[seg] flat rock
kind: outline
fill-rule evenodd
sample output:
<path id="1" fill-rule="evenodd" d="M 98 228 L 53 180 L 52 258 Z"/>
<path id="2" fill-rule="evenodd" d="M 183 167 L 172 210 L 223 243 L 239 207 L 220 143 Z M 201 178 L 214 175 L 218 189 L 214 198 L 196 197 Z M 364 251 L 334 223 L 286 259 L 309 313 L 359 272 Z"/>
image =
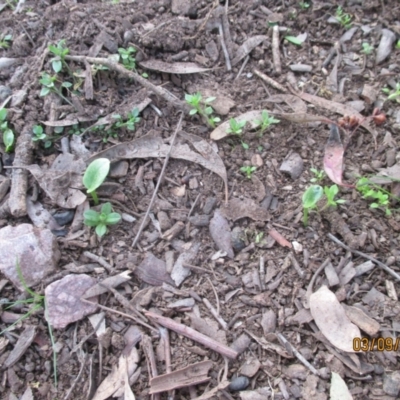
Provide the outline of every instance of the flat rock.
<path id="1" fill-rule="evenodd" d="M 119 161 L 114 163 L 113 163 L 110 168 L 109 176 L 113 178 L 120 178 L 126 176 L 128 171 L 129 165 L 130 164 L 126 161 Z"/>
<path id="2" fill-rule="evenodd" d="M 56 238 L 49 229 L 43 229 L 37 228 L 30 224 L 21 224 L 16 227 L 8 226 L 4 228 L 0 229 L 0 271 L 21 291 L 25 291 L 17 272 L 16 264 L 18 260 L 20 270 L 28 287 L 34 286 L 39 283 L 47 276 L 55 271 L 60 257 L 60 253 Z"/>
<path id="3" fill-rule="evenodd" d="M 81 298 L 86 291 L 97 283 L 95 279 L 85 274 L 72 274 L 66 276 L 62 279 L 54 282 L 47 286 L 45 290 L 45 294 L 47 307 L 47 320 L 53 328 L 60 329 L 64 328 L 69 324 L 80 320 L 86 316 L 97 312 L 97 304 L 91 304 L 81 301 Z M 92 297 L 87 300 L 97 303 L 97 297 Z"/>
<path id="4" fill-rule="evenodd" d="M 172 0 L 171 6 L 171 10 L 173 14 L 180 15 L 187 15 L 189 12 L 191 5 L 191 1 L 189 0 Z"/>
<path id="5" fill-rule="evenodd" d="M 295 180 L 300 177 L 300 176 L 303 171 L 303 161 L 301 157 L 298 153 L 293 152 L 283 161 L 281 165 L 279 170 L 290 175 L 291 179 Z"/>
<path id="6" fill-rule="evenodd" d="M 376 63 L 379 64 L 385 60 L 390 54 L 392 50 L 392 46 L 396 39 L 396 37 L 395 33 L 390 30 L 386 29 L 382 29 L 382 36 L 377 50 L 376 57 Z"/>

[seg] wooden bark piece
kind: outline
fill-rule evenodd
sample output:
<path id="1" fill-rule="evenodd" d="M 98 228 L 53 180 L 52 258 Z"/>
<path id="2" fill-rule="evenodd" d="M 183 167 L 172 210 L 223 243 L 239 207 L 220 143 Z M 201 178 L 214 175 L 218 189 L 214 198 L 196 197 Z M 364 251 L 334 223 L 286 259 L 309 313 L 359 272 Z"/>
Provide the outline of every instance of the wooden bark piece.
<path id="1" fill-rule="evenodd" d="M 158 393 L 198 384 L 208 382 L 211 378 L 207 376 L 209 369 L 214 365 L 212 361 L 208 360 L 197 363 L 176 371 L 155 377 L 150 380 L 150 394 Z"/>

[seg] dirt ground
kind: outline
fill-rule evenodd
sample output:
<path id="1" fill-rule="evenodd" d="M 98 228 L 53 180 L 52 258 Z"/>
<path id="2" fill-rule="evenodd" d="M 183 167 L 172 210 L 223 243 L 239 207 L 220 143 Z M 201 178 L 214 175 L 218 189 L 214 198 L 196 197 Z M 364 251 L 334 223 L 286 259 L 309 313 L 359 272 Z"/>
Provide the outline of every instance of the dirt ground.
<path id="1" fill-rule="evenodd" d="M 1 142 L 0 189 L 0 377 L 0 399 L 270 399 L 400 399 L 400 242 L 399 188 L 400 78 L 400 3 L 394 0 L 350 0 L 341 2 L 246 0 L 26 1 L 0 0 L 0 107 L 8 110 L 0 130 L 11 129 L 16 140 L 9 146 Z M 108 202 L 123 218 L 101 237 L 83 223 L 85 211 L 96 206 L 82 185 L 82 174 L 91 161 L 105 158 L 112 162 L 106 182 L 97 190 L 101 204 Z M 24 261 L 18 245 L 10 244 L 14 229 L 29 230 L 33 232 L 51 232 L 48 262 L 33 257 Z M 304 225 L 304 194 L 314 184 L 318 192 L 335 185 L 339 190 L 332 205 L 325 197 L 312 204 Z M 203 99 L 196 114 L 186 100 L 200 91 Z M 270 126 L 260 127 L 263 109 L 276 119 Z M 368 178 L 369 196 L 356 185 L 361 177 Z M 6 262 L 20 258 L 20 268 Z M 68 48 L 68 55 L 53 54 Z M 72 310 L 64 306 L 72 299 Z"/>

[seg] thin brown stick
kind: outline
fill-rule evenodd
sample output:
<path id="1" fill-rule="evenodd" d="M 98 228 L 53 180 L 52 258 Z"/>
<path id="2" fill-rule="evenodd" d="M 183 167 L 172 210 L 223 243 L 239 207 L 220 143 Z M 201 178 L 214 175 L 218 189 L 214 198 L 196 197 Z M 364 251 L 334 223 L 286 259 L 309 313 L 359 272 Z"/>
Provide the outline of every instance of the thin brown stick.
<path id="1" fill-rule="evenodd" d="M 219 31 L 219 35 L 220 41 L 224 56 L 226 64 L 226 67 L 228 71 L 231 71 L 232 67 L 231 66 L 230 57 L 225 43 L 223 29 L 221 21 L 218 26 Z"/>
<path id="2" fill-rule="evenodd" d="M 276 81 L 269 77 L 263 73 L 256 69 L 254 69 L 253 72 L 262 79 L 268 84 L 276 89 L 282 91 L 280 92 L 286 93 L 288 92 L 286 88 L 282 85 Z"/>
<path id="3" fill-rule="evenodd" d="M 145 315 L 153 320 L 159 324 L 195 341 L 202 344 L 207 347 L 216 352 L 231 359 L 235 359 L 238 355 L 236 351 L 193 329 L 189 327 L 182 324 L 178 323 L 172 319 L 165 317 L 159 315 L 153 312 L 146 312 Z"/>
<path id="4" fill-rule="evenodd" d="M 178 124 L 174 133 L 170 144 L 170 148 L 167 155 L 166 155 L 162 169 L 151 199 L 149 204 L 145 215 L 142 220 L 142 221 L 135 238 L 132 244 L 132 247 L 135 247 L 138 241 L 150 212 L 156 197 L 159 188 L 163 178 L 170 156 L 176 137 L 179 130 L 180 130 L 183 117 L 182 113 L 178 123 Z"/>
<path id="5" fill-rule="evenodd" d="M 345 249 L 350 252 L 360 256 L 369 260 L 375 263 L 382 269 L 397 280 L 400 281 L 400 275 L 398 274 L 390 268 L 385 264 L 374 258 L 360 251 L 351 249 L 351 248 L 343 243 L 333 235 L 329 233 L 328 232 L 328 237 L 337 244 Z"/>
<path id="6" fill-rule="evenodd" d="M 280 26 L 276 25 L 273 27 L 272 42 L 272 48 L 273 62 L 275 70 L 276 73 L 281 74 L 282 70 L 280 58 L 279 45 L 279 27 Z"/>
<path id="7" fill-rule="evenodd" d="M 113 271 L 113 267 L 106 261 L 103 258 L 96 255 L 88 251 L 86 251 L 82 254 L 93 261 L 97 262 L 99 264 L 109 271 L 110 272 L 111 272 Z"/>

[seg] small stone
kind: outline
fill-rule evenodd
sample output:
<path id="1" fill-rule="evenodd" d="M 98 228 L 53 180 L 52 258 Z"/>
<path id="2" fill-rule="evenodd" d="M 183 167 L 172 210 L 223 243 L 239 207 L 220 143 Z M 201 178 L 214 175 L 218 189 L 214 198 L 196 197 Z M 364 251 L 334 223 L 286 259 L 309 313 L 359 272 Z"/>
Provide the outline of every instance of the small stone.
<path id="1" fill-rule="evenodd" d="M 97 304 L 91 304 L 81 301 L 81 298 L 88 289 L 96 284 L 96 280 L 88 275 L 82 274 L 68 275 L 62 279 L 54 282 L 47 286 L 45 290 L 45 294 L 47 307 L 47 320 L 53 328 L 58 329 L 64 328 L 69 324 L 80 320 L 86 316 L 91 314 L 97 311 Z M 97 297 L 88 299 L 88 301 L 97 303 Z"/>
<path id="2" fill-rule="evenodd" d="M 60 258 L 60 253 L 56 239 L 49 229 L 41 229 L 29 224 L 21 224 L 15 227 L 10 226 L 0 229 L 0 271 L 21 291 L 25 290 L 19 277 L 16 266 L 18 264 L 27 286 L 31 287 L 41 282 L 45 277 L 54 272 Z"/>
<path id="3" fill-rule="evenodd" d="M 190 0 L 172 0 L 171 6 L 171 10 L 173 14 L 180 15 L 187 15 L 189 12 L 191 7 L 191 3 Z"/>
<path id="4" fill-rule="evenodd" d="M 12 107 L 17 107 L 21 105 L 25 100 L 27 96 L 27 91 L 25 90 L 18 90 L 16 91 L 15 91 L 12 97 L 11 104 Z"/>
<path id="5" fill-rule="evenodd" d="M 297 180 L 295 179 L 299 178 L 303 171 L 303 161 L 301 157 L 298 153 L 293 152 L 283 161 L 281 165 L 279 170 L 282 172 L 289 174 L 292 180 Z"/>
<path id="6" fill-rule="evenodd" d="M 244 376 L 239 376 L 235 378 L 234 378 L 229 385 L 228 388 L 231 391 L 240 391 L 246 389 L 250 382 L 248 378 Z"/>
<path id="7" fill-rule="evenodd" d="M 132 223 L 137 220 L 136 219 L 136 218 L 132 216 L 131 215 L 126 213 L 122 213 L 121 216 L 122 220 L 126 221 L 125 222 Z"/>
<path id="8" fill-rule="evenodd" d="M 241 251 L 246 245 L 244 241 L 244 233 L 240 227 L 234 227 L 231 233 L 231 239 L 232 247 L 237 251 Z"/>
<path id="9" fill-rule="evenodd" d="M 219 57 L 219 53 L 218 48 L 215 42 L 216 41 L 211 41 L 206 44 L 205 49 L 210 58 L 215 62 L 217 61 Z"/>
<path id="10" fill-rule="evenodd" d="M 384 376 L 383 387 L 384 392 L 388 395 L 398 398 L 398 396 L 400 392 L 400 371 L 396 371 L 391 374 L 390 374 Z"/>
<path id="11" fill-rule="evenodd" d="M 253 166 L 254 166 L 260 167 L 264 165 L 262 157 L 258 154 L 254 154 L 251 159 L 251 162 Z"/>
<path id="12" fill-rule="evenodd" d="M 75 214 L 74 210 L 68 210 L 64 211 L 57 211 L 57 212 L 53 214 L 53 217 L 60 226 L 63 226 L 71 222 L 72 222 L 73 219 Z"/>
<path id="13" fill-rule="evenodd" d="M 6 99 L 12 94 L 12 90 L 8 87 L 3 85 L 0 85 L 0 102 L 2 102 Z"/>
<path id="14" fill-rule="evenodd" d="M 256 375 L 261 366 L 261 362 L 257 359 L 255 358 L 251 358 L 247 360 L 246 360 L 244 364 L 241 366 L 240 370 L 240 374 L 249 378 L 250 378 Z"/>
<path id="15" fill-rule="evenodd" d="M 289 66 L 290 69 L 295 72 L 311 72 L 312 70 L 312 66 L 304 64 L 293 64 Z"/>
<path id="16" fill-rule="evenodd" d="M 121 178 L 127 175 L 129 164 L 127 161 L 117 161 L 119 162 L 112 163 L 110 169 L 109 176 L 113 178 Z"/>
<path id="17" fill-rule="evenodd" d="M 395 33 L 390 30 L 386 29 L 382 29 L 382 35 L 376 54 L 376 63 L 379 64 L 385 60 L 390 54 L 392 50 L 392 46 L 396 39 L 396 37 Z"/>
<path id="18" fill-rule="evenodd" d="M 196 177 L 189 179 L 189 188 L 193 190 L 193 189 L 197 189 L 199 186 L 198 182 Z"/>
<path id="19" fill-rule="evenodd" d="M 168 215 L 165 211 L 159 211 L 157 214 L 158 221 L 160 225 L 161 230 L 164 231 L 165 231 L 171 228 L 172 224 L 172 223 Z"/>
<path id="20" fill-rule="evenodd" d="M 213 210 L 217 202 L 217 198 L 213 197 L 208 197 L 205 202 L 205 204 L 203 208 L 203 213 L 206 214 L 210 214 Z"/>
<path id="21" fill-rule="evenodd" d="M 195 216 L 189 217 L 189 222 L 195 226 L 205 227 L 209 225 L 210 219 L 211 217 L 208 215 L 197 215 Z"/>

